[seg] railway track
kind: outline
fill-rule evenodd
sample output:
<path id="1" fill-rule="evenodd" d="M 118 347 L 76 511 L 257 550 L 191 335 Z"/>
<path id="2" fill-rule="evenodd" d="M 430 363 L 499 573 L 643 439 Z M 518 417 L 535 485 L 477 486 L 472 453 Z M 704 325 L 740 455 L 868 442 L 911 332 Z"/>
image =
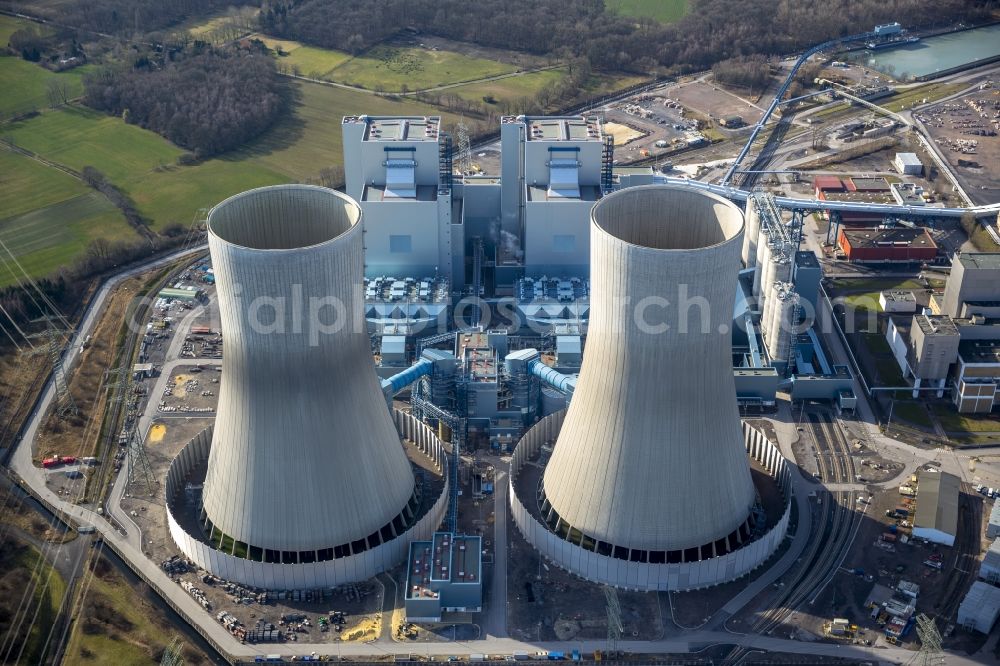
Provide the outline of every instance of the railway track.
<path id="1" fill-rule="evenodd" d="M 952 573 L 946 583 L 946 591 L 937 609 L 939 617 L 946 623 L 954 623 L 957 619 L 957 612 L 964 594 L 977 576 L 981 518 L 981 502 L 976 500 L 974 491 L 969 484 L 963 483 L 961 489 L 958 521 L 959 527 L 954 549 L 955 557 L 948 570 Z"/>
<path id="2" fill-rule="evenodd" d="M 813 603 L 836 572 L 851 546 L 851 537 L 860 518 L 854 508 L 857 493 L 853 491 L 841 491 L 827 494 L 826 501 L 822 503 L 814 537 L 794 574 L 770 609 L 761 614 L 751 628 L 752 633 L 768 635 L 783 623 L 805 602 Z M 819 454 L 818 459 L 821 478 L 828 482 L 848 482 L 854 479 L 854 465 L 850 455 L 849 444 L 836 423 L 823 416 L 809 415 Z M 738 664 L 751 652 L 748 648 L 738 647 L 728 654 L 722 663 L 731 666 Z M 817 431 L 823 436 L 815 438 Z"/>

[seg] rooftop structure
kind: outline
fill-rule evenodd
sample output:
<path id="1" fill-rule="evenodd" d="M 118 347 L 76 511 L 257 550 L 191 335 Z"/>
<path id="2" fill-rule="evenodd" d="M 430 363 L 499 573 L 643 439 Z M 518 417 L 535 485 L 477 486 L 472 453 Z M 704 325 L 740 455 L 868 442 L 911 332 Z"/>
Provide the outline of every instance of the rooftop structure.
<path id="1" fill-rule="evenodd" d="M 924 191 L 922 187 L 913 183 L 891 183 L 891 193 L 893 198 L 898 204 L 910 206 L 925 206 L 927 203 L 924 198 Z"/>
<path id="2" fill-rule="evenodd" d="M 587 141 L 598 142 L 602 141 L 602 132 L 599 121 L 595 118 L 573 117 L 524 117 L 527 125 L 527 141 Z"/>
<path id="3" fill-rule="evenodd" d="M 344 123 L 363 123 L 365 126 L 364 141 L 428 141 L 437 142 L 440 131 L 440 117 L 392 117 L 361 116 L 344 118 Z"/>
<path id="4" fill-rule="evenodd" d="M 953 546 L 957 533 L 960 480 L 957 476 L 943 472 L 934 472 L 920 471 L 918 478 L 918 486 L 916 500 L 916 509 L 913 519 L 913 536 L 946 546 Z"/>

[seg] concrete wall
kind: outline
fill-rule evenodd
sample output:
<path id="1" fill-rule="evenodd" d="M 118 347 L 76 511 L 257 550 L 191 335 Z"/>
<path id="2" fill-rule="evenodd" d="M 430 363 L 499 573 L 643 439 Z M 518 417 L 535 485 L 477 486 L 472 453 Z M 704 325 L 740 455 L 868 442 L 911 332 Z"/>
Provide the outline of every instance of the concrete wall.
<path id="1" fill-rule="evenodd" d="M 439 220 L 439 206 L 437 201 L 418 201 L 402 199 L 361 203 L 364 213 L 365 277 L 376 277 L 386 275 L 400 278 L 434 276 L 436 267 L 439 274 L 451 275 L 450 260 L 442 265 L 440 250 L 441 242 L 440 229 L 450 230 L 450 225 L 442 225 Z M 392 236 L 408 238 L 410 252 L 393 251 Z"/>
<path id="2" fill-rule="evenodd" d="M 586 277 L 590 274 L 590 228 L 589 213 L 595 202 L 574 200 L 559 200 L 555 201 L 528 201 L 525 207 L 525 275 L 531 277 L 549 276 Z M 556 246 L 556 236 L 568 236 L 573 238 L 571 251 L 565 251 L 565 245 Z"/>
<path id="3" fill-rule="evenodd" d="M 329 561 L 300 564 L 285 564 L 258 562 L 224 553 L 204 542 L 199 535 L 189 534 L 174 517 L 173 499 L 184 493 L 184 483 L 193 468 L 209 457 L 213 429 L 207 429 L 190 441 L 172 462 L 166 479 L 167 515 L 170 534 L 183 554 L 202 568 L 224 579 L 266 589 L 289 590 L 336 586 L 345 583 L 362 581 L 393 567 L 406 558 L 410 541 L 430 538 L 445 516 L 449 494 L 448 458 L 442 444 L 432 430 L 407 413 L 396 411 L 394 415 L 395 424 L 401 436 L 414 442 L 418 448 L 436 462 L 445 480 L 444 488 L 428 512 L 411 528 L 395 539 L 358 554 Z"/>

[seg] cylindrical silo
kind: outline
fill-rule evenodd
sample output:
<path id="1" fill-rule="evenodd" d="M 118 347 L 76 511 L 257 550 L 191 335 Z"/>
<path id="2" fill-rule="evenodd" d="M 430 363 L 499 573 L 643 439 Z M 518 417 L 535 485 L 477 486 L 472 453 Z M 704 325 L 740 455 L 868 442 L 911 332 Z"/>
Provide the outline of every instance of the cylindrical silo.
<path id="1" fill-rule="evenodd" d="M 557 534 L 594 551 L 643 562 L 699 560 L 731 551 L 749 536 L 749 518 L 755 497 L 737 406 L 731 356 L 731 326 L 744 223 L 741 209 L 721 197 L 682 186 L 642 186 L 617 191 L 598 202 L 591 212 L 591 311 L 587 347 L 576 389 L 543 478 L 543 518 Z"/>
<path id="2" fill-rule="evenodd" d="M 372 358 L 363 312 L 363 250 L 360 206 L 345 195 L 320 186 L 286 185 L 256 189 L 231 197 L 212 209 L 208 217 L 208 238 L 218 289 L 218 299 L 225 345 L 219 401 L 203 495 L 203 517 L 207 530 L 225 543 L 227 537 L 268 561 L 305 562 L 329 559 L 373 547 L 399 533 L 409 522 L 414 504 L 414 476 L 382 394 Z"/>
<path id="3" fill-rule="evenodd" d="M 749 268 L 757 267 L 758 239 L 760 232 L 760 218 L 758 210 L 753 198 L 748 196 L 745 206 L 745 226 L 741 257 L 744 267 Z"/>

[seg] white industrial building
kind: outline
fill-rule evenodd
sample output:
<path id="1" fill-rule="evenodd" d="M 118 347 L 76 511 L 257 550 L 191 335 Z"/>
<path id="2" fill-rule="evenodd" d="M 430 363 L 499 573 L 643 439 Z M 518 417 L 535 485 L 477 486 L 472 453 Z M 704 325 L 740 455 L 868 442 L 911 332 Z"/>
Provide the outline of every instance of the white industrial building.
<path id="1" fill-rule="evenodd" d="M 885 290 L 880 292 L 879 299 L 879 304 L 883 311 L 888 314 L 913 313 L 917 310 L 917 304 L 915 296 L 911 290 Z"/>
<path id="2" fill-rule="evenodd" d="M 986 534 L 987 538 L 993 539 L 994 538 L 1000 537 L 1000 500 L 994 502 L 990 514 Z"/>
<path id="3" fill-rule="evenodd" d="M 988 634 L 992 629 L 1000 613 L 1000 589 L 982 581 L 975 581 L 959 607 L 957 620 L 959 624 L 967 630 Z"/>
<path id="4" fill-rule="evenodd" d="M 1000 538 L 996 538 L 988 549 L 980 568 L 979 578 L 992 584 L 996 584 L 1000 583 Z"/>
<path id="5" fill-rule="evenodd" d="M 918 476 L 918 483 L 912 533 L 914 538 L 923 538 L 930 542 L 953 547 L 957 533 L 960 480 L 957 476 L 943 472 L 921 471 Z"/>
<path id="6" fill-rule="evenodd" d="M 917 155 L 911 152 L 906 152 L 902 153 L 896 153 L 893 163 L 894 168 L 901 174 L 906 175 L 922 175 L 924 167 Z"/>

